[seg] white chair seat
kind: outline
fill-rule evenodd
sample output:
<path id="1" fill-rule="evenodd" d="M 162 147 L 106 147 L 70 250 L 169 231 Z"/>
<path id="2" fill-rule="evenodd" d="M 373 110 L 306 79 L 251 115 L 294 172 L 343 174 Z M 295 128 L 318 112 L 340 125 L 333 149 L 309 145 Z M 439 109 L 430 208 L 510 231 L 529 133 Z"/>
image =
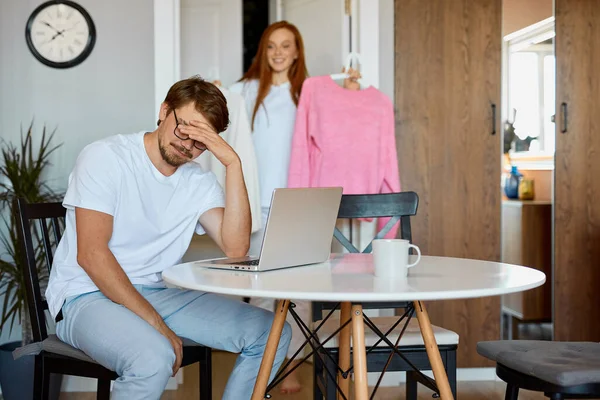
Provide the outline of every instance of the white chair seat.
<path id="1" fill-rule="evenodd" d="M 417 318 L 413 317 L 410 322 L 399 343 L 399 346 L 424 346 L 423 340 Z M 431 326 L 438 345 L 457 345 L 459 342 L 459 335 L 452 331 L 433 325 Z M 340 324 L 339 319 L 332 316 L 318 331 L 319 341 L 324 341 L 339 328 Z M 380 331 L 386 333 L 400 317 L 391 317 L 376 317 L 370 318 Z M 368 347 L 372 346 L 381 338 L 365 324 L 365 345 Z M 393 343 L 395 343 L 404 325 L 405 321 L 401 321 L 387 337 Z M 335 337 L 331 338 L 324 346 L 326 348 L 335 348 L 339 346 L 338 341 L 339 332 Z M 388 345 L 382 340 L 376 347 L 384 347 Z M 316 328 L 322 321 L 316 321 L 313 326 Z"/>

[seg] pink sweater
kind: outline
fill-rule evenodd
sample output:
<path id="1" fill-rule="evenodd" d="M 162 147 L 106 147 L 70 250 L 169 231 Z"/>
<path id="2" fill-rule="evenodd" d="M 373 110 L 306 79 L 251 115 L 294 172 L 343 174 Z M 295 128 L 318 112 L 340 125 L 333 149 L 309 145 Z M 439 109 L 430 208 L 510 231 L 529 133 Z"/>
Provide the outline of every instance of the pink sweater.
<path id="1" fill-rule="evenodd" d="M 343 194 L 368 194 L 400 192 L 400 184 L 394 130 L 394 114 L 392 102 L 381 92 L 373 87 L 355 91 L 345 89 L 332 80 L 328 75 L 309 78 L 304 82 L 296 116 L 289 171 L 288 187 L 314 187 L 343 186 Z M 394 237 L 398 229 L 396 225 L 386 237 Z M 380 221 L 380 227 L 388 220 Z"/>

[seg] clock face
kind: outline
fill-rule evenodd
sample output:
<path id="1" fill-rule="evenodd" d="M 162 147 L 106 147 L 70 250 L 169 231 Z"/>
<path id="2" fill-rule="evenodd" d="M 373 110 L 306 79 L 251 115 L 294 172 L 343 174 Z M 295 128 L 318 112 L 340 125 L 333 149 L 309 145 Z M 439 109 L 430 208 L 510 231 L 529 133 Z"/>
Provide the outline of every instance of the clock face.
<path id="1" fill-rule="evenodd" d="M 37 8 L 31 15 L 27 23 L 26 32 L 27 43 L 34 56 L 43 63 L 49 66 L 57 68 L 68 68 L 79 64 L 90 54 L 95 42 L 95 28 L 92 20 L 88 13 L 79 5 L 70 1 L 48 1 Z"/>

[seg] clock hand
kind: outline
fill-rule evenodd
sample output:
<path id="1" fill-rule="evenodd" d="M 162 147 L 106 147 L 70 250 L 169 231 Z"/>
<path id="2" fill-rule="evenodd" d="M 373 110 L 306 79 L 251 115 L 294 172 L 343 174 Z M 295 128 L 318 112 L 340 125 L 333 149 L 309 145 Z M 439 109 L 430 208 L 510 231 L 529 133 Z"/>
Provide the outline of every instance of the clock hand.
<path id="1" fill-rule="evenodd" d="M 62 32 L 64 32 L 69 31 L 73 29 L 78 25 L 80 21 L 77 22 L 72 26 L 68 28 L 63 30 Z"/>
<path id="2" fill-rule="evenodd" d="M 45 21 L 41 21 L 43 24 L 58 32 L 58 30 L 52 26 L 52 25 Z"/>
<path id="3" fill-rule="evenodd" d="M 61 31 L 57 31 L 57 33 L 53 36 L 52 37 L 52 38 L 47 41 L 41 44 L 47 44 L 54 40 L 57 36 L 62 35 L 65 30 Z"/>
<path id="4" fill-rule="evenodd" d="M 54 40 L 57 36 L 63 35 L 63 32 L 66 30 L 61 30 L 63 31 L 57 31 L 57 33 L 52 37 L 50 41 Z"/>

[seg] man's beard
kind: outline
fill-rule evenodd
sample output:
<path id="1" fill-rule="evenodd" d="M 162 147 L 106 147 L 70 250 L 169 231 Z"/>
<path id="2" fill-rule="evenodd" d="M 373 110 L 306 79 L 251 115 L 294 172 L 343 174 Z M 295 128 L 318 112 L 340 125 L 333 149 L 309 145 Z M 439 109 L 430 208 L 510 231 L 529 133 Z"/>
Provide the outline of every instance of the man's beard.
<path id="1" fill-rule="evenodd" d="M 190 157 L 186 159 L 182 156 L 170 153 L 163 145 L 159 139 L 159 149 L 162 157 L 165 162 L 174 167 L 178 167 L 186 163 L 192 159 L 192 155 L 189 151 L 184 148 L 177 147 L 178 150 Z M 170 145 L 173 146 L 175 145 Z"/>

